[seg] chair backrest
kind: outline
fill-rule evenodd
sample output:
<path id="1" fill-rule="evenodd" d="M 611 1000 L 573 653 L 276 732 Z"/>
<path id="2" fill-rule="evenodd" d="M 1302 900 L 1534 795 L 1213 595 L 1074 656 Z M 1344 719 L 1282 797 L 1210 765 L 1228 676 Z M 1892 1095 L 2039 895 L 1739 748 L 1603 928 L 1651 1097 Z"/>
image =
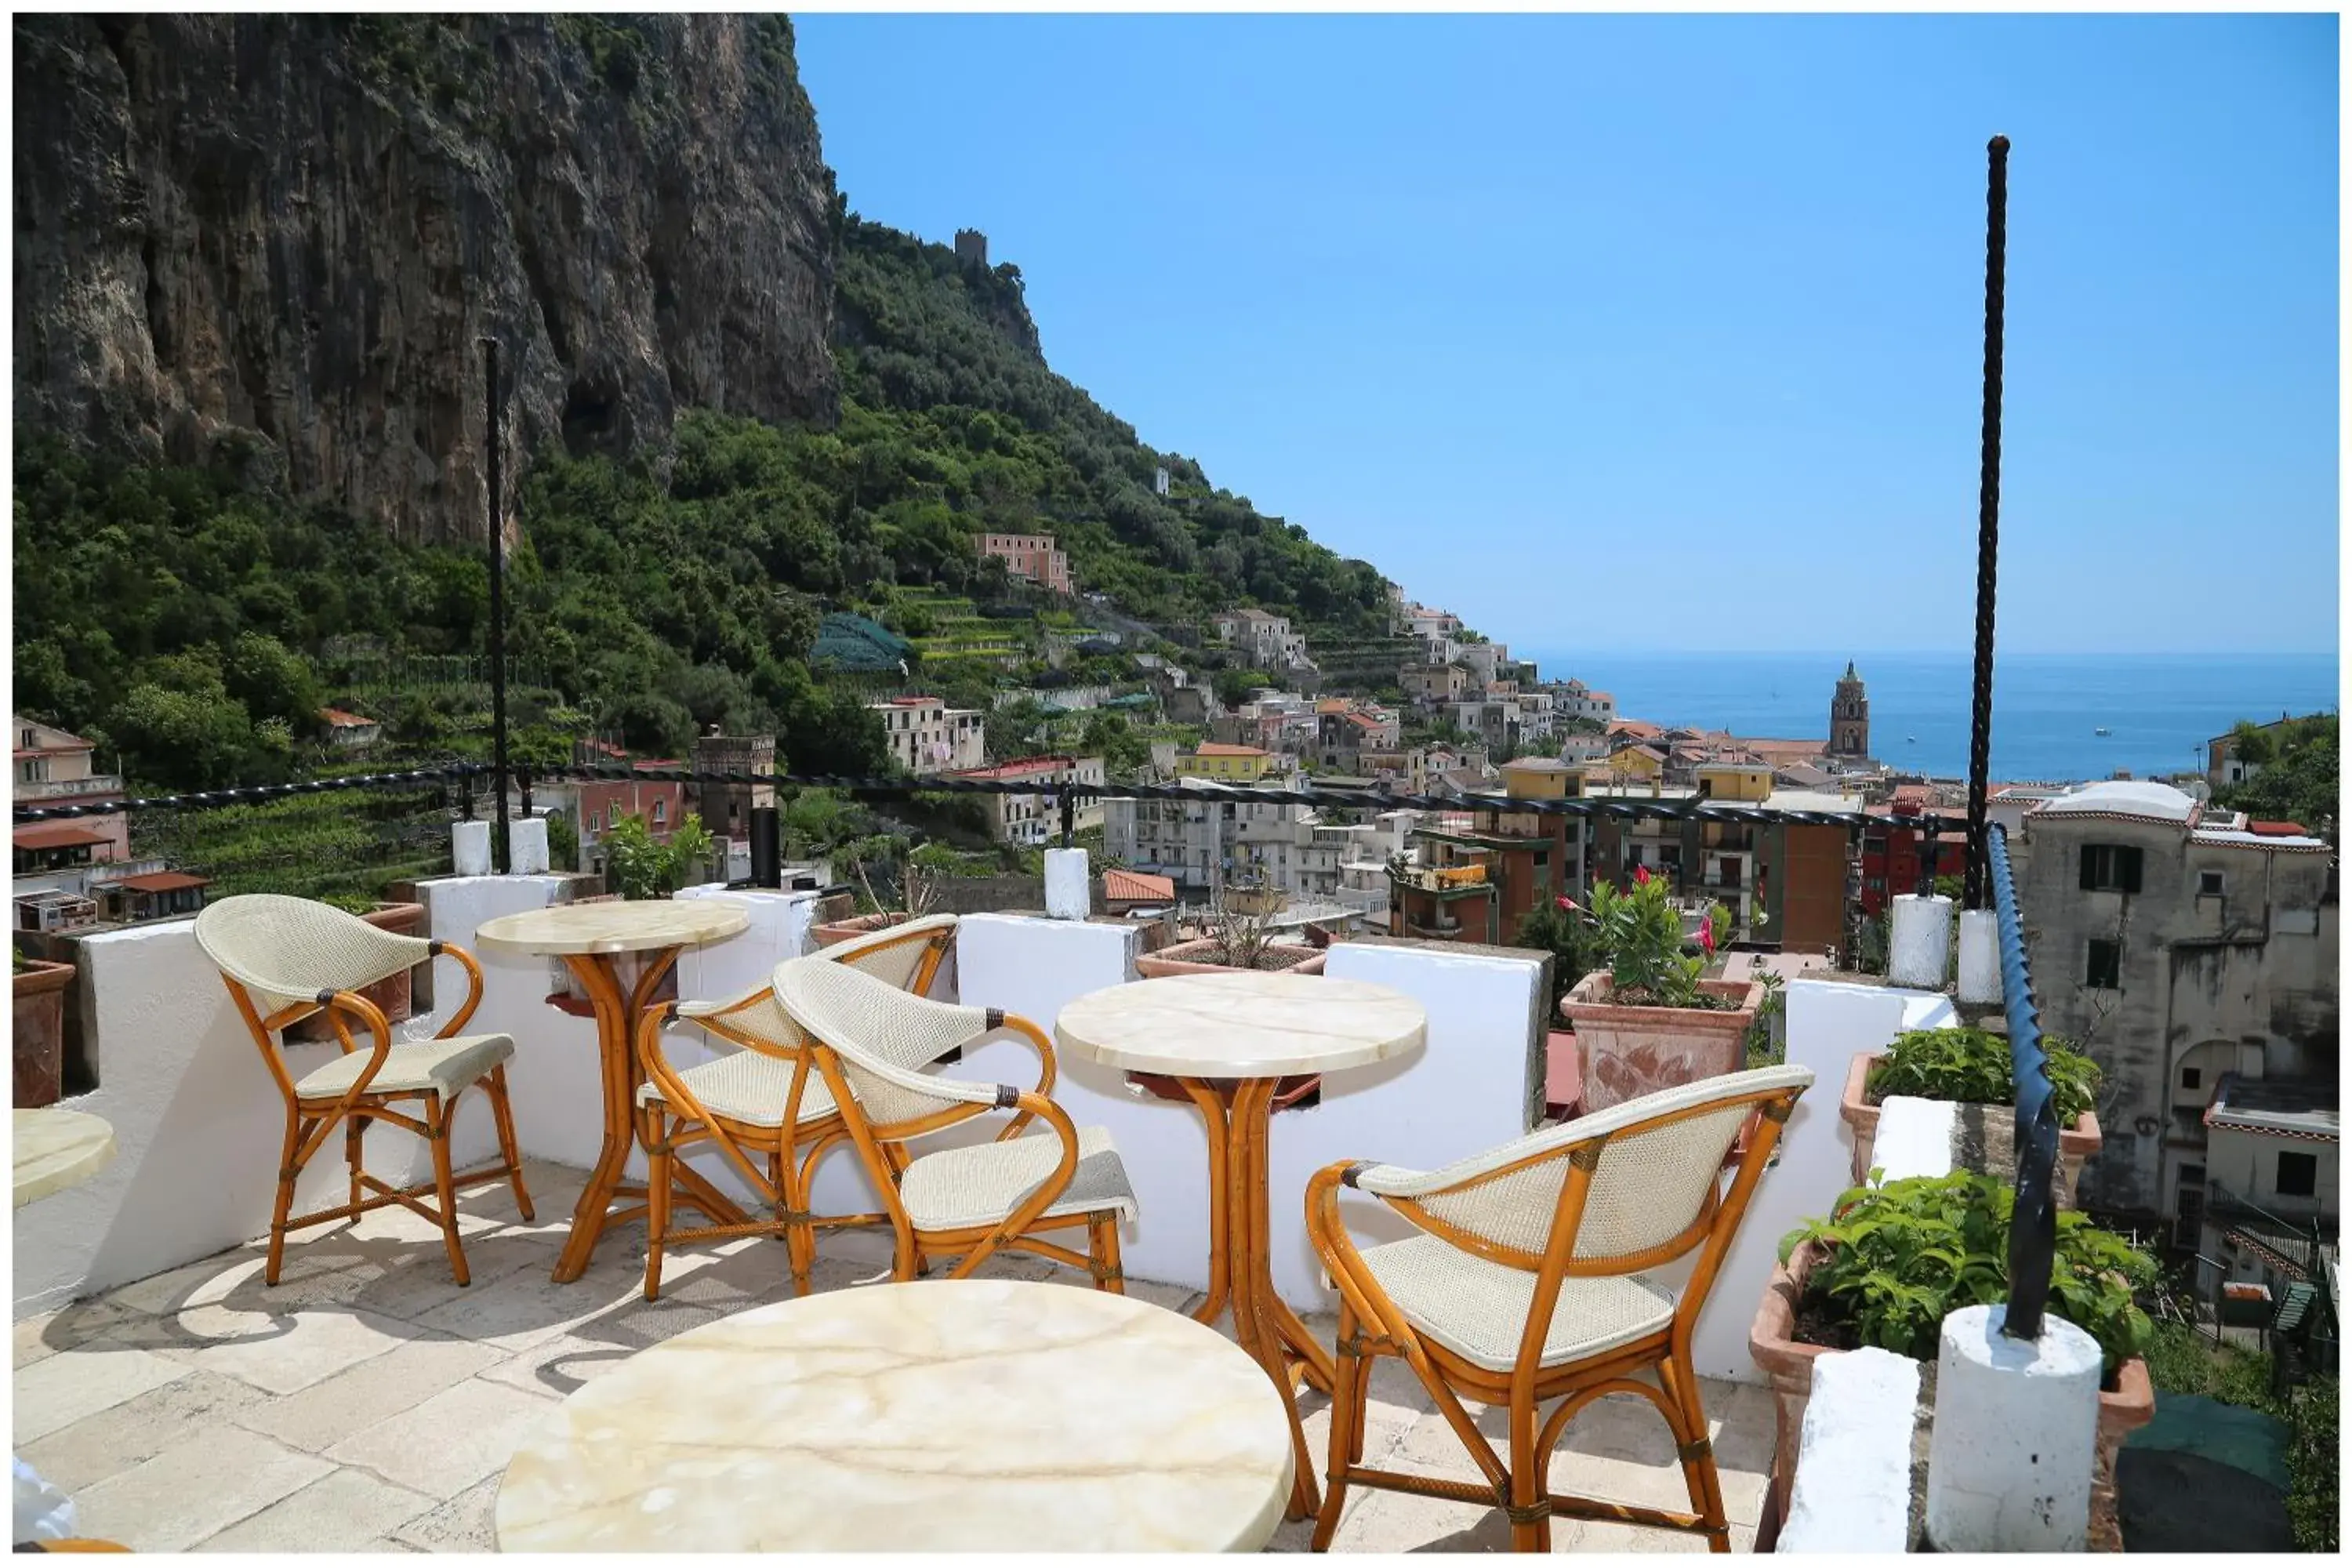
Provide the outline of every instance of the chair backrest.
<path id="1" fill-rule="evenodd" d="M 281 895 L 251 894 L 228 897 L 205 907 L 194 924 L 198 946 L 224 974 L 246 988 L 268 1012 L 315 998 L 320 991 L 355 991 L 426 961 L 433 946 L 425 939 L 385 931 L 350 913 L 320 902 Z"/>
<path id="2" fill-rule="evenodd" d="M 954 942 L 959 918 L 951 913 L 920 918 L 856 937 L 819 951 L 817 956 L 858 969 L 897 988 L 918 994 L 925 993 Z"/>
<path id="3" fill-rule="evenodd" d="M 1779 1066 L 1714 1077 L 1638 1098 L 1601 1112 L 1530 1135 L 1417 1180 L 1418 1194 L 1399 1193 L 1439 1224 L 1518 1255 L 1522 1266 L 1534 1267 L 1565 1225 L 1575 1226 L 1569 1272 L 1582 1275 L 1635 1272 L 1667 1262 L 1706 1241 L 1717 1213 L 1726 1156 L 1751 1114 L 1792 1104 L 1814 1077 L 1805 1067 Z M 1570 1212 L 1568 1173 L 1579 1161 L 1591 1163 L 1591 1174 L 1580 1212 Z M 1366 1190 L 1382 1190 L 1373 1178 L 1365 1180 Z"/>
<path id="4" fill-rule="evenodd" d="M 988 1032 L 992 1020 L 986 1010 L 935 1001 L 899 990 L 851 965 L 827 962 L 822 955 L 786 961 L 774 970 L 773 994 L 789 1017 L 824 1049 L 831 1051 L 866 1120 L 884 1128 L 930 1115 L 963 1102 L 926 1091 L 919 1069 Z"/>

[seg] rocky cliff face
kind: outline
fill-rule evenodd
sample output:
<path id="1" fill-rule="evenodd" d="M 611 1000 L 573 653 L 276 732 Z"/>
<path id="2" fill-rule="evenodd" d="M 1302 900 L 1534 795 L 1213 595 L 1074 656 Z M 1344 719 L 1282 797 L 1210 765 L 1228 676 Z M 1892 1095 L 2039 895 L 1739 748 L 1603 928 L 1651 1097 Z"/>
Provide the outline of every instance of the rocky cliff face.
<path id="1" fill-rule="evenodd" d="M 783 18 L 774 16 L 18 16 L 16 37 L 15 384 L 18 421 L 67 430 L 144 460 L 196 461 L 226 447 L 282 469 L 289 485 L 422 540 L 480 537 L 483 525 L 483 336 L 497 336 L 509 384 L 509 476 L 546 440 L 582 449 L 665 452 L 675 410 L 703 405 L 773 420 L 831 421 L 838 402 L 830 353 L 836 200 Z"/>

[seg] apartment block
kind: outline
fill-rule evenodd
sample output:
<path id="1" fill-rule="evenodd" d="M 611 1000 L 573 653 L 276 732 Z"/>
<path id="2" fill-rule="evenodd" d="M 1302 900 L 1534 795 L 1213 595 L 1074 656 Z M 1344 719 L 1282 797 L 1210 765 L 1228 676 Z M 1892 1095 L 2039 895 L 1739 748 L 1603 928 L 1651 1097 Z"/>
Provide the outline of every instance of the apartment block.
<path id="1" fill-rule="evenodd" d="M 948 708 L 937 696 L 906 696 L 866 704 L 880 716 L 893 757 L 907 771 L 921 777 L 980 767 L 985 763 L 984 714 L 978 710 Z"/>
<path id="2" fill-rule="evenodd" d="M 1034 757 L 953 773 L 951 777 L 1034 785 L 1037 793 L 1016 791 L 979 796 L 988 819 L 991 835 L 997 842 L 1026 846 L 1041 846 L 1057 841 L 1061 825 L 1059 795 L 1051 786 L 1068 784 L 1101 785 L 1105 782 L 1104 759 L 1055 754 Z M 1072 830 L 1082 831 L 1105 826 L 1105 804 L 1099 796 L 1080 796 L 1074 805 Z"/>
<path id="3" fill-rule="evenodd" d="M 977 552 L 983 557 L 992 557 L 1003 561 L 1010 574 L 1058 595 L 1071 595 L 1074 589 L 1066 553 L 1056 546 L 1054 536 L 1040 534 L 986 533 L 976 537 Z"/>

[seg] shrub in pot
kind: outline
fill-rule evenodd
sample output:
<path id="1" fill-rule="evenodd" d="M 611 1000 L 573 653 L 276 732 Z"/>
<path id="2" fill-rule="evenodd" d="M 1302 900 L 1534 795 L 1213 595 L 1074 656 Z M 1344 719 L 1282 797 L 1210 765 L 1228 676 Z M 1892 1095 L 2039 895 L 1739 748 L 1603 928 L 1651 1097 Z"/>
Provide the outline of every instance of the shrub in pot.
<path id="1" fill-rule="evenodd" d="M 1633 885 L 1622 891 L 1596 882 L 1586 908 L 1562 898 L 1559 907 L 1583 922 L 1596 969 L 1574 984 L 1560 1008 L 1574 1026 L 1581 1062 L 1582 1108 L 1588 1114 L 1653 1092 L 1741 1069 L 1745 1038 L 1762 998 L 1762 987 L 1748 981 L 1701 979 L 1717 941 L 1712 916 L 1701 921 L 1697 934 L 1698 954 L 1685 954 L 1682 920 L 1663 880 L 1637 867 Z"/>
<path id="2" fill-rule="evenodd" d="M 811 933 L 818 946 L 828 946 L 922 917 L 937 903 L 939 877 L 922 864 L 922 854 L 901 834 L 871 835 L 848 846 L 845 852 L 861 891 L 859 900 L 866 911 L 817 925 Z M 885 877 L 879 891 L 869 871 L 869 862 L 882 866 Z M 898 891 L 894 897 L 889 890 L 894 881 Z"/>
<path id="3" fill-rule="evenodd" d="M 2002 1302 L 2009 1295 L 2008 1244 L 2014 1194 L 2005 1179 L 1964 1172 L 1858 1186 L 1843 1194 L 1829 1216 L 1811 1221 L 1781 1238 L 1778 1267 L 1751 1324 L 1750 1353 L 1771 1382 L 1778 1409 L 1772 1493 L 1784 1518 L 1813 1361 L 1825 1352 L 1870 1346 L 1931 1362 L 1937 1356 L 1944 1317 L 1960 1308 Z M 2122 1238 L 2070 1212 L 2059 1214 L 2047 1312 L 2089 1332 L 2102 1349 L 2105 1380 L 2100 1398 L 2092 1541 L 2114 1535 L 2113 1462 L 2125 1435 L 2152 1418 L 2155 1400 L 2144 1359 L 2152 1328 L 2137 1298 L 2157 1280 L 2155 1261 Z"/>
<path id="4" fill-rule="evenodd" d="M 37 1109 L 53 1104 L 60 1098 L 64 1051 L 64 1007 L 67 989 L 77 973 L 74 965 L 31 959 L 12 948 L 12 1007 L 13 1108 Z"/>
<path id="5" fill-rule="evenodd" d="M 1552 959 L 1549 1004 L 1544 1016 L 1549 1020 L 1563 1019 L 1563 1005 L 1572 989 L 1591 966 L 1586 928 L 1564 897 L 1551 906 L 1538 907 L 1522 917 L 1512 945 L 1549 952 Z M 1548 1110 L 1574 1111 L 1581 1099 L 1581 1063 L 1578 1054 L 1578 1036 L 1563 1028 L 1546 1031 L 1546 1102 Z"/>
<path id="6" fill-rule="evenodd" d="M 1977 1028 L 1936 1028 L 1903 1032 L 1883 1054 L 1853 1058 L 1841 1106 L 1841 1116 L 1854 1131 L 1853 1178 L 1859 1183 L 1870 1168 L 1880 1103 L 1892 1095 L 1999 1108 L 1995 1121 L 2006 1129 L 2014 1103 L 2011 1049 L 2006 1037 Z M 2098 1066 L 2062 1039 L 2047 1037 L 2042 1042 L 2056 1116 L 2060 1126 L 2060 1204 L 2071 1207 L 2083 1163 L 2101 1148 L 2102 1138 L 2094 1106 L 2101 1075 Z M 2004 1134 L 1989 1140 L 1988 1158 L 2006 1163 L 2011 1141 Z"/>

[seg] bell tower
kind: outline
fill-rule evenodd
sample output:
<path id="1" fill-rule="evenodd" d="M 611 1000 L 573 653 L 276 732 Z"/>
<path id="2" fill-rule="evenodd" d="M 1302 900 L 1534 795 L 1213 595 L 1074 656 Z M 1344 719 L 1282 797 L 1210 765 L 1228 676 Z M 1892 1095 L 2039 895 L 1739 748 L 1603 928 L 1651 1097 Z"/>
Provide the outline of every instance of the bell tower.
<path id="1" fill-rule="evenodd" d="M 1836 684 L 1831 712 L 1829 754 L 1835 757 L 1864 758 L 1869 756 L 1869 705 L 1864 683 L 1851 660 L 1843 676 Z"/>

